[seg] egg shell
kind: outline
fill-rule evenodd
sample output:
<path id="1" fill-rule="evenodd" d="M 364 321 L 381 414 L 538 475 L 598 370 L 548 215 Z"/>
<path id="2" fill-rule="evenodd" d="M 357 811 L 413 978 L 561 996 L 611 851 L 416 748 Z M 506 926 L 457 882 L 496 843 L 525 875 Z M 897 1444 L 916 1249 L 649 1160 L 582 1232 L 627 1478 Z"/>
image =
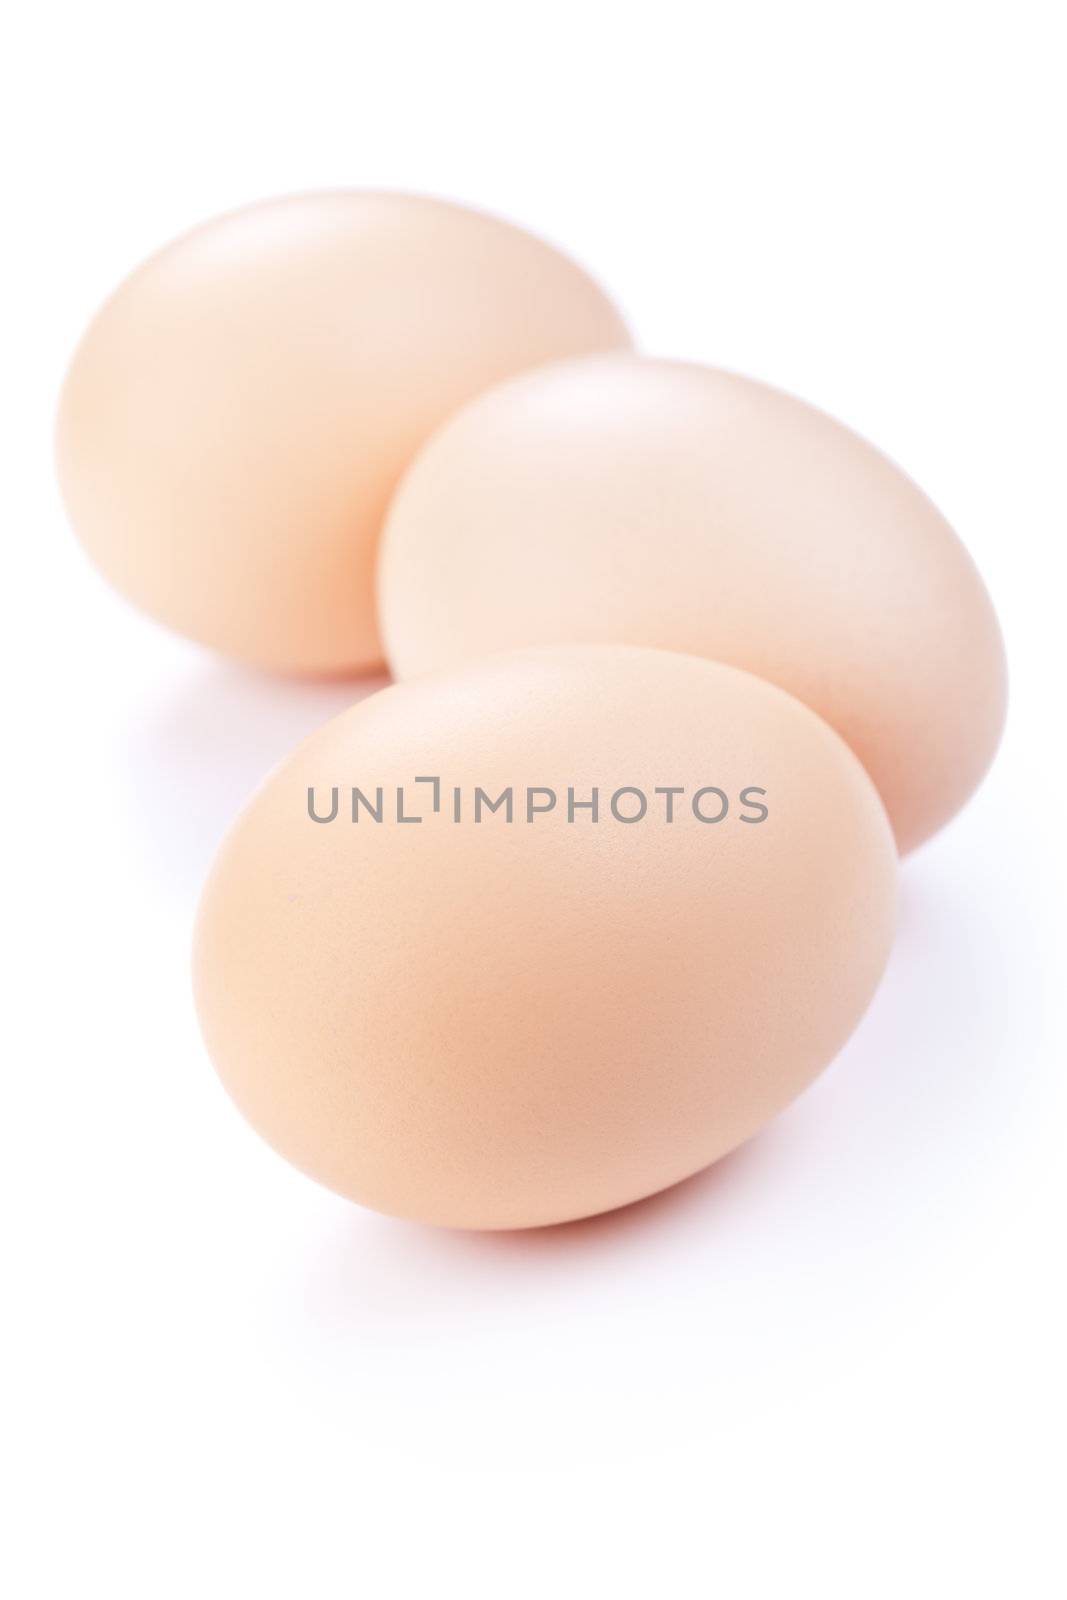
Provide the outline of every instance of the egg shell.
<path id="1" fill-rule="evenodd" d="M 296 1165 L 347 1197 L 398 1216 L 464 1228 L 512 1228 L 554 1223 L 614 1208 L 675 1183 L 739 1145 L 804 1088 L 839 1050 L 868 1004 L 888 956 L 894 920 L 896 854 L 884 809 L 863 768 L 835 732 L 795 699 L 751 675 L 690 656 L 628 647 L 577 646 L 513 652 L 382 691 L 319 729 L 266 781 L 224 843 L 203 895 L 194 945 L 195 990 L 204 1037 L 223 1082 L 252 1125 Z M 473 813 L 476 788 L 495 801 L 510 787 L 515 805 Z"/>
<path id="2" fill-rule="evenodd" d="M 268 669 L 331 675 L 372 669 L 381 660 L 373 593 L 374 560 L 383 512 L 398 476 L 418 445 L 451 411 L 486 386 L 538 362 L 628 344 L 621 318 L 589 278 L 561 254 L 520 229 L 461 207 L 414 196 L 339 191 L 267 202 L 213 220 L 172 243 L 133 273 L 97 313 L 75 354 L 60 400 L 56 447 L 61 488 L 75 529 L 93 561 L 124 595 L 163 623 L 226 654 Z"/>
<path id="3" fill-rule="evenodd" d="M 998 621 L 974 564 L 950 526 L 920 489 L 873 447 L 824 413 L 774 388 L 724 371 L 619 354 L 543 367 L 477 398 L 428 442 L 404 477 L 388 516 L 379 575 L 381 621 L 391 669 L 404 678 L 508 647 L 575 640 L 623 642 L 689 651 L 747 669 L 792 692 L 830 722 L 858 754 L 883 796 L 902 852 L 915 847 L 945 823 L 972 793 L 993 758 L 1005 716 L 1006 672 Z"/>

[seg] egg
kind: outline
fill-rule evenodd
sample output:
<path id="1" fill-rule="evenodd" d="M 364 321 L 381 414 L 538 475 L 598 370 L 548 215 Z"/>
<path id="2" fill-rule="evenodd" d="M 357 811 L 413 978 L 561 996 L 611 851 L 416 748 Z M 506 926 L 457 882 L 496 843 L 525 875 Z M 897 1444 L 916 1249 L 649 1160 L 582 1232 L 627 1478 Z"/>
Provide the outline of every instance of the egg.
<path id="1" fill-rule="evenodd" d="M 896 853 L 884 808 L 864 769 L 837 734 L 791 695 L 742 671 L 683 654 L 623 646 L 579 645 L 512 651 L 382 690 L 309 736 L 259 790 L 224 842 L 204 892 L 195 934 L 194 984 L 204 1038 L 223 1082 L 252 1125 L 295 1165 L 351 1200 L 405 1218 L 460 1228 L 501 1229 L 551 1224 L 615 1208 L 680 1181 L 743 1142 L 804 1088 L 841 1048 L 869 1002 L 887 958 L 894 922 Z"/>
<path id="2" fill-rule="evenodd" d="M 620 316 L 589 278 L 561 254 L 520 229 L 455 205 L 399 194 L 337 191 L 262 203 L 207 223 L 169 245 L 126 280 L 95 316 L 74 357 L 60 400 L 57 428 L 58 475 L 71 520 L 90 557 L 113 585 L 144 611 L 193 639 L 261 668 L 312 675 L 355 673 L 376 667 L 380 658 L 372 576 L 382 516 L 395 482 L 418 445 L 451 411 L 485 387 L 536 363 L 628 344 Z"/>
<path id="3" fill-rule="evenodd" d="M 702 655 L 754 672 L 805 701 L 836 729 L 859 756 L 883 797 L 902 852 L 927 839 L 964 804 L 993 758 L 1005 716 L 1006 680 L 1002 637 L 986 590 L 962 543 L 923 492 L 872 446 L 817 409 L 760 382 L 698 366 L 616 353 L 542 367 L 483 394 L 436 433 L 405 475 L 388 515 L 379 571 L 380 616 L 390 665 L 400 678 L 451 666 L 484 653 L 515 646 L 582 640 L 656 646 Z"/>

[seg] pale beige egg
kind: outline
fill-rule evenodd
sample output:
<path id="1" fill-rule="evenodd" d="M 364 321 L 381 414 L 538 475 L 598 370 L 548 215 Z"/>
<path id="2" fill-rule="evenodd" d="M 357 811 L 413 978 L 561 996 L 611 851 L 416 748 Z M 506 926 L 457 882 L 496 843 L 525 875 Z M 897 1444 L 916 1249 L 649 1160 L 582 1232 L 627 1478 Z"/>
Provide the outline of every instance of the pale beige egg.
<path id="1" fill-rule="evenodd" d="M 392 669 L 403 678 L 510 646 L 576 640 L 629 642 L 693 652 L 745 668 L 786 689 L 819 712 L 857 752 L 882 795 L 903 851 L 937 831 L 969 797 L 993 757 L 1004 719 L 1006 684 L 1001 635 L 986 590 L 965 548 L 925 494 L 877 450 L 820 411 L 772 388 L 726 372 L 621 354 L 548 366 L 498 387 L 466 407 L 425 446 L 402 482 L 388 516 L 380 567 L 381 624 Z"/>
<path id="2" fill-rule="evenodd" d="M 455 205 L 402 194 L 340 192 L 300 196 L 252 206 L 210 222 L 170 244 L 127 279 L 95 317 L 76 353 L 61 397 L 57 434 L 59 477 L 71 520 L 92 560 L 123 594 L 157 619 L 221 652 L 263 667 L 310 675 L 368 670 L 380 661 L 372 573 L 382 516 L 398 475 L 427 433 L 479 390 L 538 362 L 627 345 L 627 334 L 613 306 L 576 265 L 522 230 Z"/>
<path id="3" fill-rule="evenodd" d="M 611 645 L 516 651 L 382 691 L 318 730 L 266 781 L 224 843 L 204 893 L 195 938 L 195 989 L 204 1036 L 223 1082 L 252 1124 L 297 1166 L 357 1202 L 405 1217 L 466 1228 L 511 1228 L 553 1223 L 617 1207 L 677 1182 L 736 1147 L 802 1090 L 842 1047 L 870 1000 L 888 955 L 894 919 L 896 853 L 884 808 L 856 756 L 819 717 L 781 690 L 739 670 L 679 654 Z"/>

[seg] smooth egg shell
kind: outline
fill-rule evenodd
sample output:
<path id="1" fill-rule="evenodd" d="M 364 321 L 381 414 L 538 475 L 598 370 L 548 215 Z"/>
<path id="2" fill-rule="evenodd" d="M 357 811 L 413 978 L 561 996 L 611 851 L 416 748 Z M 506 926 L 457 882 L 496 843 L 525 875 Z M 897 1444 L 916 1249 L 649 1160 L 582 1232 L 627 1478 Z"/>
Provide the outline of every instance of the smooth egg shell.
<path id="1" fill-rule="evenodd" d="M 268 202 L 211 221 L 166 247 L 127 279 L 94 318 L 75 356 L 61 396 L 57 430 L 58 473 L 71 520 L 92 560 L 123 594 L 157 619 L 221 652 L 265 668 L 311 675 L 369 670 L 381 660 L 373 593 L 374 562 L 382 515 L 398 475 L 427 433 L 476 392 L 532 364 L 629 343 L 616 311 L 592 282 L 566 258 L 518 228 L 451 204 L 405 195 L 340 191 Z"/>
<path id="2" fill-rule="evenodd" d="M 267 780 L 225 841 L 204 893 L 195 936 L 195 989 L 204 1036 L 224 1084 L 252 1124 L 296 1165 L 352 1200 L 407 1218 L 467 1228 L 512 1228 L 559 1222 L 619 1206 L 686 1178 L 750 1136 L 832 1060 L 868 1004 L 888 956 L 894 920 L 896 854 L 884 809 L 865 771 L 837 734 L 797 700 L 747 673 L 680 654 L 622 647 L 573 647 L 513 652 L 382 691 L 318 730 Z M 641 821 L 617 821 L 610 802 L 621 787 L 643 791 L 649 807 Z M 699 821 L 692 802 L 707 785 L 729 798 L 722 821 Z M 476 786 L 495 799 L 511 787 L 515 813 L 471 814 Z M 559 804 L 526 820 L 525 789 L 554 790 Z M 381 822 L 348 803 L 352 785 L 381 805 Z M 749 786 L 764 790 L 765 819 L 737 803 Z M 587 801 L 599 789 L 598 819 L 566 800 Z M 714 795 L 696 802 L 709 819 L 723 808 Z M 663 786 L 682 791 L 667 822 Z M 617 807 L 634 816 L 640 803 L 630 792 Z"/>
<path id="3" fill-rule="evenodd" d="M 425 446 L 399 488 L 387 520 L 379 578 L 382 628 L 391 667 L 403 678 L 507 647 L 578 640 L 627 642 L 697 653 L 747 669 L 790 691 L 829 721 L 859 755 L 882 795 L 903 851 L 937 831 L 967 799 L 992 759 L 1005 717 L 1006 677 L 1001 635 L 985 588 L 963 545 L 925 494 L 878 451 L 822 412 L 773 388 L 726 372 L 621 354 L 548 366 L 498 387 L 469 405 Z"/>

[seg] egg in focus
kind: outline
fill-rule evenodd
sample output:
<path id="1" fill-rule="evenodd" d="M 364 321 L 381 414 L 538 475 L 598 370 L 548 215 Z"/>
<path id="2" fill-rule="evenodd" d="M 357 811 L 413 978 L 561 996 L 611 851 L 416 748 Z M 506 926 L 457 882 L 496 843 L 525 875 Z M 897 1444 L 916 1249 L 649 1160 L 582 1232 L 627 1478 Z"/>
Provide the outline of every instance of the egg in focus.
<path id="1" fill-rule="evenodd" d="M 262 786 L 225 841 L 203 894 L 194 945 L 195 993 L 205 1041 L 224 1084 L 251 1124 L 292 1163 L 351 1200 L 405 1218 L 461 1228 L 521 1228 L 560 1222 L 618 1207 L 680 1181 L 739 1145 L 806 1087 L 837 1053 L 866 1009 L 887 959 L 894 923 L 896 855 L 884 807 L 859 761 L 827 724 L 788 694 L 744 672 L 690 656 L 640 648 L 577 645 L 510 652 L 385 689 L 313 733 Z"/>

